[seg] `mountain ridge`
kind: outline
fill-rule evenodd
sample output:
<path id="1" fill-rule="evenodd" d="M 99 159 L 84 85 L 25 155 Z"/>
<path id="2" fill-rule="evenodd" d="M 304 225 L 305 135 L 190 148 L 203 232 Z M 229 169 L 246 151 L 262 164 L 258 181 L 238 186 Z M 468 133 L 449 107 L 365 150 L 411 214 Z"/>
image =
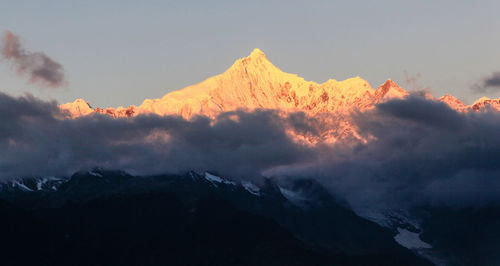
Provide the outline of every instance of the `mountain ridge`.
<path id="1" fill-rule="evenodd" d="M 282 246 L 287 243 L 300 244 L 296 250 L 312 252 L 308 258 L 326 262 L 320 264 L 308 260 L 295 264 L 288 262 L 275 263 L 270 265 L 365 265 L 367 261 L 375 261 L 382 265 L 432 265 L 395 242 L 392 231 L 357 215 L 337 202 L 320 183 L 308 179 L 294 180 L 267 178 L 259 185 L 250 182 L 204 172 L 191 171 L 176 175 L 133 176 L 123 171 L 95 168 L 91 170 L 77 172 L 67 177 L 53 189 L 48 187 L 38 188 L 31 178 L 7 184 L 5 190 L 0 189 L 0 208 L 3 200 L 12 204 L 48 225 L 52 225 L 53 232 L 72 240 L 77 240 L 74 247 L 70 247 L 69 258 L 76 256 L 95 256 L 95 260 L 103 257 L 93 247 L 103 248 L 106 255 L 116 252 L 108 257 L 118 260 L 131 254 L 168 260 L 179 255 L 179 251 L 169 254 L 183 238 L 188 242 L 186 247 L 189 252 L 203 240 L 198 237 L 208 234 L 213 236 L 204 239 L 210 243 L 206 248 L 194 248 L 203 251 L 217 245 L 213 257 L 224 259 L 218 265 L 260 265 L 264 263 L 234 263 L 226 261 L 228 255 L 236 252 L 224 253 L 223 250 L 230 250 L 239 245 L 245 246 L 243 253 L 253 250 L 253 242 L 259 239 L 269 244 L 279 241 L 276 251 L 269 253 L 273 258 L 284 260 L 295 257 L 294 252 L 281 257 L 277 250 L 289 250 L 292 246 Z M 144 246 L 148 252 L 152 243 L 164 248 L 162 253 L 141 253 Z M 248 258 L 258 258 L 264 262 L 268 260 L 263 254 L 248 254 Z M 226 241 L 220 241 L 230 229 L 228 236 L 239 236 Z M 285 239 L 276 235 L 277 229 L 289 235 Z M 25 183 L 31 190 L 10 185 Z M 203 214 L 198 224 L 191 223 L 199 214 Z M 213 265 L 198 263 L 180 263 L 184 265 Z M 252 238 L 264 229 L 268 229 L 258 238 Z M 127 249 L 128 243 L 136 244 L 133 249 Z M 145 234 L 151 234 L 156 237 L 141 238 Z M 165 248 L 165 243 L 176 244 Z M 144 265 L 144 258 L 139 265 Z M 176 224 L 171 222 L 180 219 Z M 259 241 L 254 245 L 260 246 Z M 100 246 L 103 241 L 106 245 Z"/>
<path id="2" fill-rule="evenodd" d="M 270 62 L 265 54 L 260 49 L 256 49 L 247 57 L 238 59 L 223 73 L 209 78 L 201 82 L 176 91 L 165 94 L 162 98 L 154 99 L 145 99 L 141 105 L 136 106 L 100 109 L 102 108 L 93 108 L 82 99 L 78 99 L 74 102 L 60 105 L 61 109 L 69 112 L 72 118 L 95 113 L 104 113 L 115 117 L 134 116 L 139 114 L 154 113 L 160 115 L 180 115 L 187 118 L 197 115 L 204 115 L 213 117 L 220 112 L 236 110 L 241 108 L 251 110 L 258 108 L 305 111 L 310 114 L 315 114 L 325 112 L 339 112 L 344 113 L 355 108 L 363 109 L 370 106 L 384 98 L 405 96 L 409 94 L 390 79 L 375 91 L 367 81 L 358 76 L 341 81 L 330 79 L 322 83 L 308 81 L 297 75 L 284 72 Z"/>
<path id="3" fill-rule="evenodd" d="M 390 79 L 375 89 L 365 80 L 358 76 L 341 81 L 330 79 L 322 83 L 306 80 L 296 74 L 286 73 L 271 63 L 265 54 L 256 47 L 249 56 L 238 59 L 223 73 L 216 75 L 196 84 L 166 94 L 162 97 L 157 99 L 146 99 L 138 106 L 111 108 L 92 108 L 84 99 L 78 99 L 73 102 L 60 105 L 60 109 L 67 111 L 72 118 L 96 113 L 107 114 L 113 117 L 129 117 L 142 114 L 173 115 L 179 115 L 188 119 L 197 115 L 213 117 L 222 112 L 231 111 L 238 109 L 253 110 L 258 108 L 271 109 L 277 109 L 283 111 L 302 111 L 310 115 L 321 113 L 348 114 L 355 110 L 364 110 L 372 108 L 375 104 L 394 98 L 404 98 L 410 93 Z M 448 94 L 438 99 L 430 96 L 434 100 L 442 101 L 453 109 L 461 112 L 481 110 L 485 108 L 500 110 L 500 99 L 493 100 L 485 97 L 479 99 L 471 105 L 466 105 L 455 97 Z"/>

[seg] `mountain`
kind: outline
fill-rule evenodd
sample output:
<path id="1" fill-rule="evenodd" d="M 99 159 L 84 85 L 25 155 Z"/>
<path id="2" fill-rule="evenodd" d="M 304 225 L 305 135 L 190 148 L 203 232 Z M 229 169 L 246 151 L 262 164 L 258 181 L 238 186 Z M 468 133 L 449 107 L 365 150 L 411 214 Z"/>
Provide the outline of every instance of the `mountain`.
<path id="1" fill-rule="evenodd" d="M 448 94 L 447 94 L 443 96 L 439 99 L 439 100 L 445 103 L 453 109 L 459 111 L 466 111 L 470 108 L 461 101 L 455 97 Z"/>
<path id="2" fill-rule="evenodd" d="M 375 101 L 387 96 L 391 97 L 404 95 L 404 91 L 398 90 L 397 85 L 391 84 L 382 88 L 383 92 L 376 94 L 368 82 L 359 77 L 352 78 L 344 81 L 329 80 L 321 84 L 306 80 L 293 74 L 285 73 L 271 63 L 262 51 L 255 49 L 249 56 L 238 60 L 224 73 L 206 80 L 198 84 L 168 94 L 160 99 L 146 100 L 135 109 L 139 113 L 153 112 L 160 115 L 173 114 L 179 114 L 187 118 L 198 114 L 213 116 L 222 111 L 230 111 L 242 108 L 251 110 L 258 108 L 305 111 L 310 114 L 316 114 L 326 112 L 347 112 L 354 108 L 364 109 L 369 106 Z"/>
<path id="3" fill-rule="evenodd" d="M 490 99 L 486 97 L 483 97 L 479 99 L 472 104 L 471 108 L 476 111 L 482 110 L 488 108 L 490 108 L 494 110 L 500 111 L 500 99 Z"/>
<path id="4" fill-rule="evenodd" d="M 286 73 L 271 63 L 261 50 L 256 49 L 247 57 L 239 59 L 228 69 L 223 73 L 210 78 L 204 81 L 177 91 L 173 91 L 158 99 L 146 99 L 138 106 L 111 108 L 91 108 L 89 104 L 82 99 L 78 99 L 74 102 L 60 105 L 61 109 L 66 111 L 73 117 L 97 113 L 107 114 L 114 117 L 128 117 L 143 114 L 152 113 L 160 115 L 180 115 L 187 118 L 197 115 L 213 117 L 222 112 L 240 109 L 252 110 L 257 108 L 274 109 L 285 111 L 303 111 L 311 115 L 322 113 L 333 113 L 337 115 L 349 114 L 354 110 L 364 110 L 388 99 L 406 97 L 409 93 L 389 79 L 375 90 L 368 82 L 358 76 L 342 81 L 332 79 L 320 84 L 312 81 L 308 81 L 294 74 Z M 500 111 L 500 100 L 481 99 L 468 107 L 452 96 L 445 94 L 440 100 L 448 104 L 451 108 L 461 111 L 479 110 L 490 106 Z"/>
<path id="5" fill-rule="evenodd" d="M 203 219 L 214 218 L 209 227 L 228 239 L 234 234 L 246 239 L 250 236 L 232 228 L 229 232 L 224 231 L 228 220 L 240 221 L 242 215 L 255 222 L 249 228 L 257 225 L 265 232 L 277 230 L 284 232 L 279 239 L 260 238 L 251 244 L 253 249 L 272 242 L 267 254 L 278 252 L 277 246 L 293 243 L 297 253 L 322 263 L 337 262 L 341 265 L 371 264 L 394 265 L 426 265 L 426 261 L 413 256 L 417 254 L 439 265 L 487 265 L 490 261 L 499 262 L 498 256 L 492 255 L 500 242 L 498 226 L 498 206 L 482 210 L 440 208 L 430 205 L 417 210 L 372 210 L 379 213 L 355 213 L 346 204 L 338 202 L 319 185 L 307 180 L 294 180 L 289 183 L 268 178 L 263 184 L 256 185 L 248 181 L 240 182 L 208 173 L 190 173 L 180 176 L 135 177 L 123 172 L 105 172 L 98 170 L 78 173 L 62 181 L 16 180 L 2 188 L 1 197 L 21 207 L 42 222 L 56 226 L 55 230 L 62 235 L 77 234 L 76 242 L 90 246 L 103 241 L 97 234 L 86 240 L 85 234 L 77 229 L 89 226 L 104 235 L 111 229 L 106 210 L 117 208 L 120 212 L 115 215 L 127 221 L 139 219 L 136 213 L 130 214 L 127 206 L 137 200 L 146 206 L 158 204 L 155 200 L 163 200 L 167 197 L 174 202 L 182 202 L 163 212 L 174 211 L 183 218 L 175 221 L 175 225 L 182 233 L 176 240 L 186 236 L 200 240 L 189 232 L 194 231 L 203 235 L 207 227 L 197 219 L 202 201 L 217 202 L 206 207 L 218 217 L 202 214 Z M 256 49 L 247 57 L 237 60 L 226 72 L 189 87 L 169 93 L 159 99 L 148 99 L 138 106 L 100 109 L 81 99 L 59 106 L 74 118 L 98 113 L 116 117 L 132 117 L 143 114 L 177 115 L 190 119 L 198 115 L 214 118 L 221 113 L 241 109 L 251 111 L 259 108 L 277 110 L 279 114 L 301 111 L 321 125 L 319 134 L 310 138 L 321 138 L 319 142 L 355 139 L 364 141 L 352 121 L 352 114 L 369 110 L 388 100 L 405 98 L 410 94 L 390 79 L 376 89 L 360 77 L 340 81 L 332 80 L 319 84 L 282 71 L 271 63 L 262 51 Z M 440 111 L 445 104 L 459 112 L 481 112 L 487 110 L 500 110 L 500 99 L 490 99 L 483 97 L 469 106 L 449 94 L 437 99 L 426 93 L 426 100 L 439 102 Z M 207 240 L 201 248 L 207 249 L 207 253 L 196 253 L 197 256 L 215 256 L 213 247 L 221 248 L 230 259 L 237 259 L 226 254 L 245 251 L 236 245 L 233 250 L 218 242 L 214 243 Z M 187 246 L 197 244 L 184 239 L 181 262 L 190 256 Z M 141 249 L 135 255 L 143 259 L 151 259 L 153 255 Z M 111 236 L 105 243 L 111 246 L 120 246 L 121 242 L 115 243 Z M 102 223 L 87 218 L 100 216 L 107 217 Z M 393 145 L 405 147 L 395 134 Z M 163 221 L 164 217 L 148 214 L 149 219 Z M 232 215 L 223 216 L 219 204 Z M 183 231 L 178 227 L 184 224 L 193 225 Z M 133 224 L 126 224 L 122 231 L 128 231 Z M 136 206 L 130 210 L 140 213 L 141 208 Z M 158 230 L 167 236 L 175 232 Z M 262 217 L 272 220 L 272 224 L 262 221 Z M 105 246 L 99 249 L 91 252 L 104 252 Z M 264 258 L 272 260 L 281 258 L 270 256 Z M 462 235 L 468 243 L 460 243 Z M 59 217 L 67 217 L 63 224 Z M 292 262 L 301 260 L 292 256 Z M 83 211 L 84 216 L 73 210 Z M 221 257 L 213 257 L 217 263 Z M 124 242 L 137 238 L 133 236 Z M 456 217 L 449 222 L 448 217 Z M 367 169 L 359 169 L 361 173 Z"/>
<path id="6" fill-rule="evenodd" d="M 432 245 L 434 250 L 440 250 L 439 257 L 445 262 L 441 265 L 500 265 L 500 254 L 497 252 L 500 248 L 500 208 L 497 204 L 474 207 L 450 207 L 423 206 L 416 210 L 417 215 L 420 216 L 422 232 L 421 236 L 423 240 Z"/>
<path id="7" fill-rule="evenodd" d="M 284 181 L 268 179 L 262 184 L 257 185 L 249 181 L 240 182 L 208 173 L 191 172 L 181 175 L 133 176 L 121 171 L 110 171 L 95 169 L 91 171 L 78 172 L 56 185 L 55 189 L 43 187 L 39 190 L 3 190 L 0 194 L 0 212 L 5 213 L 17 213 L 12 219 L 23 223 L 13 229 L 12 234 L 26 235 L 20 226 L 28 226 L 27 231 L 36 230 L 41 236 L 35 235 L 33 241 L 42 245 L 40 251 L 45 253 L 42 262 L 48 265 L 367 265 L 430 265 L 430 263 L 397 244 L 391 231 L 361 217 L 336 202 L 322 186 L 311 180 Z M 13 259 L 8 265 L 26 265 L 24 260 Z M 3 219 L 2 224 L 11 225 L 9 220 Z M 17 183 L 29 183 L 19 179 Z"/>
<path id="8" fill-rule="evenodd" d="M 190 172 L 180 175 L 134 176 L 122 171 L 95 169 L 76 173 L 69 177 L 49 178 L 27 178 L 8 181 L 0 184 L 0 212 L 4 217 L 0 222 L 3 228 L 10 228 L 3 234 L 2 251 L 15 256 L 5 256 L 4 265 L 165 265 L 367 265 L 431 265 L 425 258 L 437 265 L 498 265 L 500 258 L 495 251 L 500 247 L 500 207 L 492 206 L 458 208 L 424 206 L 405 212 L 396 210 L 368 219 L 359 216 L 332 196 L 323 186 L 311 179 L 284 179 L 266 178 L 264 182 L 238 181 L 206 172 L 202 173 Z M 26 250 L 37 256 L 22 256 Z"/>
<path id="9" fill-rule="evenodd" d="M 305 111 L 310 114 L 329 112 L 347 113 L 355 108 L 364 109 L 385 98 L 402 97 L 409 94 L 393 82 L 389 80 L 377 90 L 373 89 L 368 82 L 359 77 L 348 79 L 343 81 L 329 80 L 321 84 L 311 81 L 307 81 L 296 75 L 283 72 L 269 61 L 264 53 L 256 48 L 248 57 L 239 59 L 227 70 L 221 74 L 210 78 L 200 83 L 167 94 L 159 99 L 147 99 L 141 105 L 128 107 L 130 115 L 153 113 L 160 115 L 181 115 L 187 118 L 197 115 L 204 115 L 212 117 L 221 112 L 235 110 L 241 108 L 250 110 L 258 108 Z M 79 99 L 72 103 L 61 105 L 61 109 L 68 110 L 74 117 L 89 114 L 88 106 L 81 107 L 83 100 Z M 108 113 L 116 117 L 123 116 L 122 108 L 115 109 L 109 108 L 105 109 L 92 109 L 96 112 Z"/>

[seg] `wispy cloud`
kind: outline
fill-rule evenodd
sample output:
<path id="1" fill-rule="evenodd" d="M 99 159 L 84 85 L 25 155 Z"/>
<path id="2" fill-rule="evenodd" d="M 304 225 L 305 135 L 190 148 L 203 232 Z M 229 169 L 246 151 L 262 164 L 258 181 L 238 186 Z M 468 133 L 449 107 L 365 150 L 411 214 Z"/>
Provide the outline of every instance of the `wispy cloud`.
<path id="1" fill-rule="evenodd" d="M 0 39 L 0 52 L 3 58 L 11 63 L 16 70 L 18 74 L 28 76 L 30 83 L 46 88 L 56 88 L 66 84 L 64 70 L 61 64 L 55 61 L 45 54 L 41 52 L 31 52 L 24 49 L 20 41 L 18 36 L 7 30 L 3 32 L 3 33 Z"/>
<path id="2" fill-rule="evenodd" d="M 479 83 L 474 85 L 471 89 L 476 92 L 479 93 L 484 93 L 489 92 L 500 91 L 500 72 L 495 72 L 490 75 L 490 76 L 483 78 L 483 80 Z"/>

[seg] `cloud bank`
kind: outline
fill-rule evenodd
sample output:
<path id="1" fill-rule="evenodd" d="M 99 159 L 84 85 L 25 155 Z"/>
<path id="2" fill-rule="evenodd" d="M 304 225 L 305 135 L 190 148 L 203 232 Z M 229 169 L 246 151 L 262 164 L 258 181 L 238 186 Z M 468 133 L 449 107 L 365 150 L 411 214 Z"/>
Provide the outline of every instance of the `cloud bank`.
<path id="1" fill-rule="evenodd" d="M 76 171 L 97 166 L 128 171 L 134 174 L 182 173 L 190 170 L 211 171 L 237 179 L 254 179 L 263 175 L 313 178 L 326 186 L 332 194 L 346 201 L 355 209 L 377 206 L 417 206 L 423 204 L 469 206 L 500 203 L 500 137 L 500 116 L 497 112 L 458 113 L 443 103 L 414 94 L 405 99 L 388 101 L 367 112 L 354 114 L 352 118 L 360 135 L 371 141 L 367 142 L 306 145 L 296 141 L 287 133 L 291 130 L 304 135 L 320 137 L 323 126 L 319 120 L 311 119 L 302 113 L 285 114 L 269 110 L 259 110 L 252 112 L 239 111 L 223 113 L 214 119 L 199 117 L 189 120 L 174 116 L 143 115 L 132 118 L 115 119 L 99 114 L 66 120 L 55 102 L 45 102 L 28 95 L 16 98 L 0 93 L 0 175 L 3 179 L 35 175 L 69 175 Z"/>
<path id="2" fill-rule="evenodd" d="M 289 175 L 312 176 L 328 187 L 335 194 L 345 199 L 356 209 L 379 207 L 409 207 L 423 204 L 459 206 L 498 203 L 500 199 L 500 139 L 498 135 L 500 128 L 500 114 L 495 112 L 472 113 L 459 113 L 451 109 L 444 103 L 427 99 L 415 94 L 403 100 L 393 100 L 379 105 L 372 111 L 355 115 L 354 119 L 360 133 L 365 137 L 371 139 L 370 143 L 351 146 L 339 146 L 322 150 L 323 156 L 322 161 L 305 168 L 292 170 Z"/>
<path id="3" fill-rule="evenodd" d="M 106 115 L 87 116 L 76 119 L 60 119 L 65 115 L 59 111 L 55 102 L 44 102 L 31 96 L 15 98 L 0 93 L 0 145 L 2 160 L 0 167 L 0 176 L 5 178 L 35 175 L 68 175 L 75 171 L 98 166 L 129 171 L 136 174 L 152 174 L 181 172 L 191 170 L 210 170 L 237 177 L 247 177 L 258 176 L 261 171 L 277 165 L 284 165 L 304 160 L 311 155 L 311 150 L 298 145 L 288 137 L 283 128 L 290 128 L 299 131 L 307 130 L 306 126 L 305 116 L 293 115 L 284 118 L 274 111 L 260 111 L 248 113 L 238 111 L 221 114 L 214 121 L 202 116 L 187 121 L 181 117 L 148 115 L 131 118 L 113 119 Z"/>
<path id="4" fill-rule="evenodd" d="M 0 53 L 4 59 L 10 62 L 16 70 L 18 74 L 28 76 L 30 83 L 46 88 L 56 88 L 66 84 L 64 70 L 61 64 L 55 61 L 42 52 L 30 52 L 25 50 L 21 44 L 19 37 L 15 35 L 11 32 L 6 30 L 0 38 Z"/>

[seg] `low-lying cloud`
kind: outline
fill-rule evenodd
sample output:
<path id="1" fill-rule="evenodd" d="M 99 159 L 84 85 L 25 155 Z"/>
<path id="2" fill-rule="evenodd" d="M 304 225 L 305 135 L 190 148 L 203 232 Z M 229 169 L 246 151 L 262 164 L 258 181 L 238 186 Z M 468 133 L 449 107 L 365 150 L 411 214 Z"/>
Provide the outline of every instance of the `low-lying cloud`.
<path id="1" fill-rule="evenodd" d="M 291 170 L 282 173 L 306 177 L 312 176 L 328 187 L 332 193 L 346 199 L 354 209 L 369 209 L 375 206 L 380 208 L 391 207 L 409 207 L 424 204 L 443 205 L 481 205 L 500 201 L 500 165 L 497 160 L 500 156 L 500 114 L 492 112 L 474 113 L 459 113 L 451 109 L 445 103 L 426 99 L 420 96 L 413 95 L 406 99 L 390 101 L 379 105 L 374 110 L 356 115 L 354 119 L 361 135 L 372 140 L 366 144 L 361 143 L 353 146 L 337 146 L 327 150 L 322 161 L 304 168 Z"/>
<path id="2" fill-rule="evenodd" d="M 24 49 L 18 37 L 11 32 L 6 30 L 2 35 L 0 39 L 0 53 L 3 59 L 9 61 L 19 75 L 27 75 L 30 83 L 46 88 L 56 88 L 66 84 L 64 70 L 61 64 L 55 61 L 45 54 L 41 52 L 30 52 Z"/>
<path id="3" fill-rule="evenodd" d="M 214 120 L 204 117 L 197 117 L 189 121 L 177 116 L 167 116 L 145 115 L 132 118 L 114 119 L 106 115 L 95 115 L 82 117 L 75 119 L 60 119 L 63 115 L 59 110 L 55 102 L 48 103 L 29 96 L 15 98 L 0 93 L 0 143 L 1 155 L 0 174 L 3 178 L 37 175 L 69 175 L 78 170 L 100 166 L 105 168 L 120 169 L 136 174 L 150 174 L 182 172 L 189 170 L 208 170 L 235 177 L 247 177 L 258 176 L 260 172 L 270 167 L 303 161 L 312 156 L 311 150 L 298 145 L 285 134 L 284 127 L 304 132 L 307 121 L 299 122 L 307 117 L 294 115 L 285 118 L 273 111 L 259 111 L 248 113 L 239 111 L 223 113 Z"/>
<path id="4" fill-rule="evenodd" d="M 323 126 L 320 119 L 311 119 L 302 113 L 285 114 L 269 110 L 259 110 L 252 112 L 239 111 L 223 113 L 214 119 L 203 117 L 186 120 L 181 117 L 148 115 L 117 119 L 98 114 L 74 119 L 64 119 L 55 102 L 45 102 L 28 95 L 16 98 L 0 93 L 0 175 L 3 179 L 34 175 L 69 175 L 76 171 L 97 166 L 128 171 L 134 174 L 182 173 L 191 170 L 216 172 L 224 176 L 240 179 L 255 178 L 264 175 L 313 178 L 327 187 L 332 194 L 346 201 L 355 209 L 391 206 L 407 207 L 425 204 L 471 206 L 500 202 L 500 137 L 500 114 L 495 112 L 458 113 L 442 102 L 430 100 L 415 94 L 403 99 L 388 101 L 367 112 L 354 114 L 352 118 L 359 132 L 369 142 L 306 145 L 296 141 L 286 132 L 292 130 L 303 135 L 320 137 Z"/>

